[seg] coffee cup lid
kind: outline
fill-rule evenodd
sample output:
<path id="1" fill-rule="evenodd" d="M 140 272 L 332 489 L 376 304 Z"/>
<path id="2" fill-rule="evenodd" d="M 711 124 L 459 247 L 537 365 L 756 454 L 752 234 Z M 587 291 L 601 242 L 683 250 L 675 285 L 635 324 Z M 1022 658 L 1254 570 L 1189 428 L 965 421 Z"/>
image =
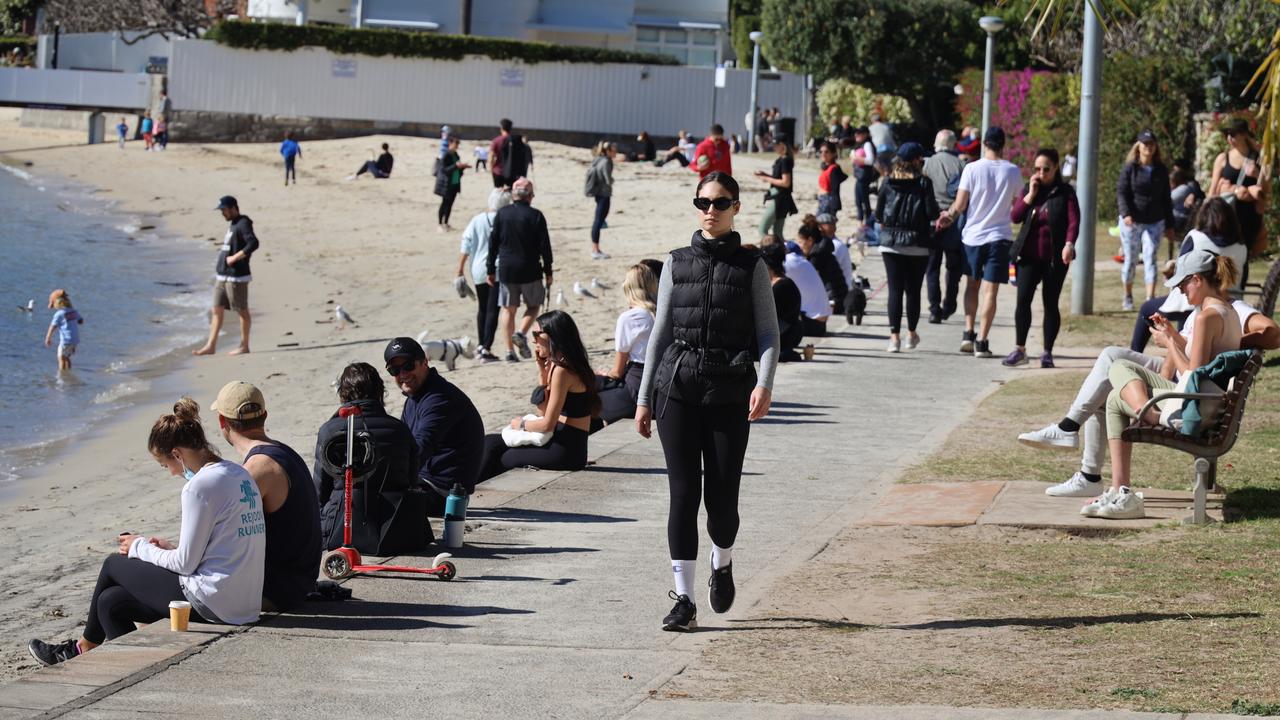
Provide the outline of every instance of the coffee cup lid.
<path id="1" fill-rule="evenodd" d="M 171 601 L 169 604 L 170 609 L 191 609 L 191 604 L 186 601 Z"/>

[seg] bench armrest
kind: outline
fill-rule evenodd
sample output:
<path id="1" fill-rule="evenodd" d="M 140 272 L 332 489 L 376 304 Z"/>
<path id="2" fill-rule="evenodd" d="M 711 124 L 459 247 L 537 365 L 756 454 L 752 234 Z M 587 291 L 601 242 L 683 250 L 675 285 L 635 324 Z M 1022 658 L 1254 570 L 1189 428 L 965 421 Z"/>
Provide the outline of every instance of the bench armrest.
<path id="1" fill-rule="evenodd" d="M 1147 401 L 1137 414 L 1139 418 L 1143 417 L 1147 411 L 1153 407 L 1158 402 L 1170 399 L 1197 400 L 1210 400 L 1223 398 L 1224 394 L 1202 393 L 1161 393 L 1158 397 L 1154 397 Z"/>

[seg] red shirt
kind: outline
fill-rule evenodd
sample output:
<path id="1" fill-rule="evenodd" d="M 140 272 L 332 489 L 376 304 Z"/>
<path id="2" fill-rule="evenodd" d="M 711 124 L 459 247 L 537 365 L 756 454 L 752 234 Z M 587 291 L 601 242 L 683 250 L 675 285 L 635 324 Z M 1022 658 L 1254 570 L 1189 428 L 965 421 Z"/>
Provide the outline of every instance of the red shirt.
<path id="1" fill-rule="evenodd" d="M 491 174 L 499 176 L 502 175 L 503 162 L 502 153 L 502 149 L 503 141 L 506 136 L 500 134 L 492 140 L 490 145 L 488 162 Z"/>
<path id="2" fill-rule="evenodd" d="M 689 166 L 692 171 L 699 173 L 700 177 L 704 177 L 711 172 L 717 171 L 732 175 L 731 168 L 731 150 L 727 141 L 722 138 L 718 142 L 709 137 L 702 141 L 695 147 L 694 160 Z M 709 163 L 705 170 L 698 170 L 698 159 L 704 155 L 708 157 Z"/>

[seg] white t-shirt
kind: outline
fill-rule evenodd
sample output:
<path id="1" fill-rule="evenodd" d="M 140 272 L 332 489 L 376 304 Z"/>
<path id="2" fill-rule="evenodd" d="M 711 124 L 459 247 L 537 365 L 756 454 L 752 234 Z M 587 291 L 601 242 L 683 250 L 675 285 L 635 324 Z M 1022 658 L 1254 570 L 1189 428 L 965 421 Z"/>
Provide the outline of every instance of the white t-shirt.
<path id="1" fill-rule="evenodd" d="M 991 160 L 986 158 L 969 163 L 964 167 L 958 189 L 969 192 L 966 223 L 962 233 L 962 243 L 969 246 L 979 246 L 999 241 L 1013 241 L 1011 213 L 1016 194 L 1022 183 L 1021 173 L 1015 165 L 1003 159 Z"/>
<path id="2" fill-rule="evenodd" d="M 616 352 L 628 353 L 630 362 L 644 363 L 649 339 L 655 320 L 654 315 L 643 307 L 633 307 L 622 313 L 618 318 L 615 333 L 615 348 Z"/>
<path id="3" fill-rule="evenodd" d="M 852 287 L 853 271 L 849 249 L 845 241 L 838 238 L 833 238 L 834 254 L 844 277 L 847 289 Z"/>
<path id="4" fill-rule="evenodd" d="M 819 273 L 808 260 L 798 253 L 788 252 L 785 257 L 784 268 L 787 277 L 795 283 L 801 295 L 801 311 L 810 318 L 825 318 L 830 316 L 832 312 L 827 294 Z"/>
<path id="5" fill-rule="evenodd" d="M 165 550 L 151 544 L 144 537 L 136 538 L 130 547 L 129 555 L 178 574 L 183 592 L 216 615 L 219 620 L 231 624 L 247 624 L 258 620 L 261 609 L 266 544 L 265 525 L 262 498 L 253 478 L 243 466 L 223 460 L 201 467 L 181 491 L 181 528 L 176 550 Z"/>

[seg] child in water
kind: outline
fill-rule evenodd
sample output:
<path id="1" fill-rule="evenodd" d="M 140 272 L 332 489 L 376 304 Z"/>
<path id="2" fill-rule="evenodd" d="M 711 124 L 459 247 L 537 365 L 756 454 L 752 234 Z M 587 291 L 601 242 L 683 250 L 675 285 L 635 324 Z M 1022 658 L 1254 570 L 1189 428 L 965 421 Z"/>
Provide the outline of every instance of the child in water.
<path id="1" fill-rule="evenodd" d="M 79 332 L 78 325 L 84 324 L 84 319 L 72 305 L 69 297 L 64 289 L 57 289 L 50 294 L 48 306 L 55 311 L 44 342 L 46 347 L 50 347 L 55 327 L 59 334 L 59 344 L 57 354 L 59 365 L 59 372 L 71 370 L 71 360 L 79 343 Z"/>

